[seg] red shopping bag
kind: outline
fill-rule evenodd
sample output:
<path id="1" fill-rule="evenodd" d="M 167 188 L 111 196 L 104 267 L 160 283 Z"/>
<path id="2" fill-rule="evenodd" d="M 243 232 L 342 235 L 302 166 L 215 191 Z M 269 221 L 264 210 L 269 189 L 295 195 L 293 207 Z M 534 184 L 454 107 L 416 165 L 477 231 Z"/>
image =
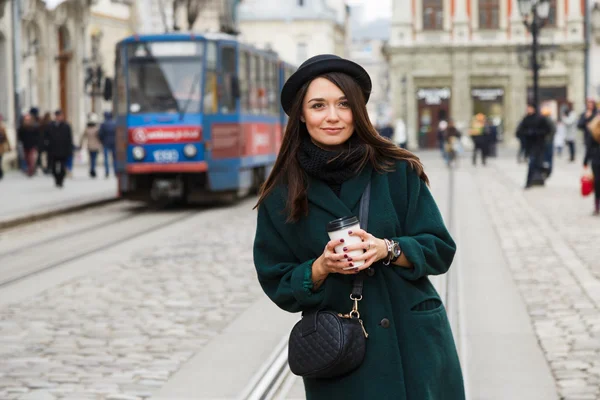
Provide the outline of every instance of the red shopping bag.
<path id="1" fill-rule="evenodd" d="M 581 192 L 582 196 L 587 196 L 591 194 L 594 186 L 593 177 L 591 174 L 587 173 L 588 174 L 584 174 L 581 178 Z"/>

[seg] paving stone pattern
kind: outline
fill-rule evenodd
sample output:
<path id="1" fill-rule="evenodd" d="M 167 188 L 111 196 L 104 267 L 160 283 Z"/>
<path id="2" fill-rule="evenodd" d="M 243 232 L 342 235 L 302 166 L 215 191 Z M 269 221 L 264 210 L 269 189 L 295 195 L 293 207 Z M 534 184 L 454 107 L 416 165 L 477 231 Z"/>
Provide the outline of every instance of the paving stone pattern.
<path id="1" fill-rule="evenodd" d="M 183 225 L 178 235 L 157 243 L 148 243 L 148 247 L 117 265 L 108 265 L 92 274 L 77 278 L 18 304 L 0 308 L 0 399 L 47 400 L 132 400 L 148 398 L 187 360 L 263 294 L 256 280 L 251 251 L 255 227 L 255 213 L 251 210 L 253 202 L 246 201 L 234 207 L 204 211 Z"/>
<path id="2" fill-rule="evenodd" d="M 600 275 L 600 218 L 591 217 L 591 200 L 588 207 L 582 208 L 574 182 L 574 190 L 566 190 L 555 181 L 548 187 L 524 191 L 519 184 L 526 171 L 520 171 L 518 178 L 513 165 L 503 165 L 503 160 L 497 160 L 495 168 L 474 170 L 482 196 L 496 229 L 511 271 L 526 304 L 537 336 L 556 381 L 558 392 L 563 400 L 600 400 Z M 576 171 L 572 181 L 577 182 Z"/>

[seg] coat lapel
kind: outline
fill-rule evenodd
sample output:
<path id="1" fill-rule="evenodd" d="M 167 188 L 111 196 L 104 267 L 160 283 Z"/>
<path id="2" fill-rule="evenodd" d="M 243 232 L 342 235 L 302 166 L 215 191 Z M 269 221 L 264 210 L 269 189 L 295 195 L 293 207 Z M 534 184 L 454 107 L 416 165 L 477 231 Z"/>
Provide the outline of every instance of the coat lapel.
<path id="1" fill-rule="evenodd" d="M 342 200 L 336 196 L 336 195 L 327 184 L 322 181 L 309 176 L 308 187 L 308 192 L 307 194 L 309 201 L 330 213 L 332 215 L 336 218 L 339 218 L 351 215 L 351 212 Z"/>
<path id="2" fill-rule="evenodd" d="M 328 185 L 322 181 L 309 176 L 308 197 L 309 201 L 330 213 L 335 218 L 354 215 L 353 210 L 358 209 L 359 202 L 365 188 L 372 175 L 372 168 L 370 164 L 367 164 L 360 173 L 342 184 L 341 191 L 341 196 L 338 198 Z"/>
<path id="3" fill-rule="evenodd" d="M 373 169 L 369 162 L 358 175 L 343 183 L 341 189 L 341 199 L 349 210 L 358 210 L 361 197 L 367 185 L 371 178 Z"/>

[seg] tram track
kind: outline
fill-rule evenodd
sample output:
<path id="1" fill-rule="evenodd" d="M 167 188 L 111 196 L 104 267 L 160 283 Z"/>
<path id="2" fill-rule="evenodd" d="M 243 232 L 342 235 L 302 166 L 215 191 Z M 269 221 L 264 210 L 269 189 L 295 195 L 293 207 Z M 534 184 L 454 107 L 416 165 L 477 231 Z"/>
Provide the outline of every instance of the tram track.
<path id="1" fill-rule="evenodd" d="M 157 211 L 145 206 L 131 209 L 130 214 L 108 219 L 101 222 L 35 241 L 5 251 L 0 254 L 0 289 L 4 288 L 42 273 L 102 251 L 106 250 L 130 240 L 135 239 L 185 220 L 197 213 L 201 209 L 189 210 L 167 210 Z"/>

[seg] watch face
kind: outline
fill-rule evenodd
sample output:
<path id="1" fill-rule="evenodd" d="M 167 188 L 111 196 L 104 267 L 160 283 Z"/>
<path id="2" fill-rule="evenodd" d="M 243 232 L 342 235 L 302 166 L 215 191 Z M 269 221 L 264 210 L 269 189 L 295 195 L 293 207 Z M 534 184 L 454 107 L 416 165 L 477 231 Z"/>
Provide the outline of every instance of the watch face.
<path id="1" fill-rule="evenodd" d="M 394 257 L 399 257 L 401 253 L 401 250 L 398 243 L 394 243 L 392 251 L 394 255 Z"/>

